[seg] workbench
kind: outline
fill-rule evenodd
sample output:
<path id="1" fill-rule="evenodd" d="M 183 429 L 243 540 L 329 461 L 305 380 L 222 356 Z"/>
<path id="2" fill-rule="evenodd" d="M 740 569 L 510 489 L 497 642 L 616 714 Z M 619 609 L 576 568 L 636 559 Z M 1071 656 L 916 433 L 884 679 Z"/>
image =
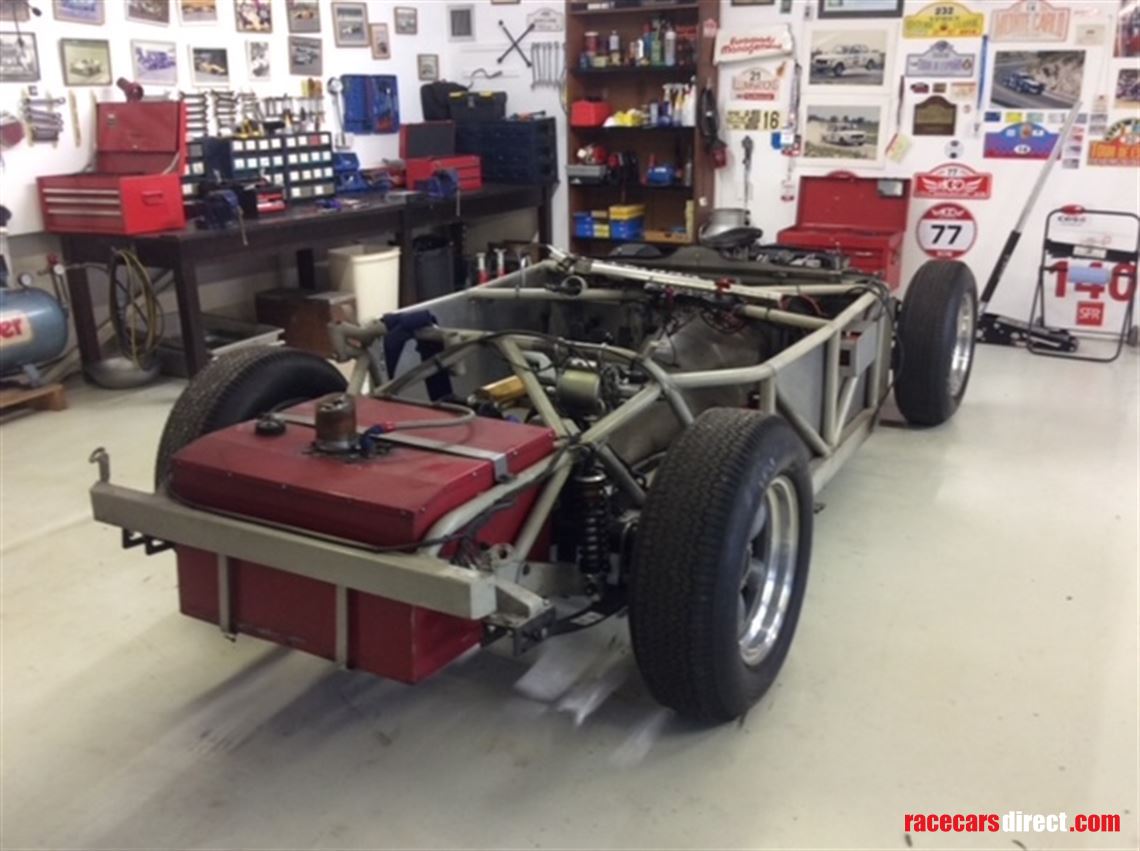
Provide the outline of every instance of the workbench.
<path id="1" fill-rule="evenodd" d="M 457 211 L 456 201 L 360 199 L 365 203 L 333 211 L 306 205 L 245 222 L 242 229 L 202 230 L 190 225 L 184 229 L 137 236 L 69 233 L 60 236 L 79 351 L 84 368 L 101 360 L 87 264 L 107 264 L 114 249 L 131 249 L 148 268 L 168 270 L 172 273 L 188 375 L 193 375 L 205 366 L 209 359 L 199 302 L 200 267 L 234 258 L 294 252 L 300 287 L 315 290 L 315 250 L 391 233 L 401 252 L 399 296 L 401 306 L 417 302 L 412 240 L 416 230 L 442 226 L 450 228 L 452 240 L 461 246 L 463 224 L 475 219 L 532 209 L 537 212 L 539 243 L 550 244 L 552 237 L 551 186 L 485 184 L 481 191 L 462 193 Z"/>

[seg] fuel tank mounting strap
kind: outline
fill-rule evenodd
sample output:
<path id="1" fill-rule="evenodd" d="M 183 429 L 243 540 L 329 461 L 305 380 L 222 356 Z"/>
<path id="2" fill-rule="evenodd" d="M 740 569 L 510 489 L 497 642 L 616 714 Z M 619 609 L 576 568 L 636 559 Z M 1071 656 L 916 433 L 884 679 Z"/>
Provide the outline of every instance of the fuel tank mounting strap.
<path id="1" fill-rule="evenodd" d="M 509 482 L 513 477 L 509 470 L 509 461 L 507 453 L 428 438 L 397 431 L 378 434 L 373 433 L 368 436 L 372 439 L 398 445 L 491 462 L 494 478 L 497 483 Z M 280 420 L 289 424 L 315 428 L 314 418 L 295 414 L 278 413 L 273 415 Z M 358 435 L 363 435 L 369 428 L 358 428 Z"/>

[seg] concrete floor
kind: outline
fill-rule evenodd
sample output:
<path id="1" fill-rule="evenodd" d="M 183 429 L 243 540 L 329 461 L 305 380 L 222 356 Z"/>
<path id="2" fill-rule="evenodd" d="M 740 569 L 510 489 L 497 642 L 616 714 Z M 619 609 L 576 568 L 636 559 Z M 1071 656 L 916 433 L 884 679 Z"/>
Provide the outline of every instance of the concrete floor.
<path id="1" fill-rule="evenodd" d="M 84 489 L 96 473 L 85 461 L 93 446 L 107 446 L 118 482 L 146 487 L 162 421 L 181 387 L 176 382 L 126 394 L 75 388 L 69 412 L 31 416 L 3 425 L 3 685 L 2 844 L 7 848 L 612 847 L 906 847 L 902 816 L 908 812 L 1101 812 L 1122 814 L 1121 835 L 910 835 L 915 848 L 1137 847 L 1137 527 L 1138 357 L 1131 351 L 1113 366 L 1062 363 L 1011 350 L 982 348 L 965 406 L 948 426 L 927 432 L 883 427 L 822 496 L 811 579 L 798 636 L 776 687 L 738 726 L 697 729 L 658 709 L 644 692 L 624 641 L 624 623 L 550 643 L 537 663 L 486 652 L 468 657 L 416 689 L 378 680 L 248 638 L 230 644 L 209 626 L 177 615 L 173 557 L 120 551 L 117 531 L 91 522 Z"/>

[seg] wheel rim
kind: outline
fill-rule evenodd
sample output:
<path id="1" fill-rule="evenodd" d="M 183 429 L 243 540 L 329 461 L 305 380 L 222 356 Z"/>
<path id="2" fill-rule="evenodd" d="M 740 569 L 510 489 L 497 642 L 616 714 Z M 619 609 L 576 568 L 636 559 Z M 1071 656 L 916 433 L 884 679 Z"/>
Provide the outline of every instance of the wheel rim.
<path id="1" fill-rule="evenodd" d="M 949 389 L 951 397 L 956 397 L 961 393 L 969 373 L 974 349 L 975 325 L 975 308 L 971 293 L 967 290 L 963 295 L 959 306 L 956 327 L 956 334 L 949 375 Z"/>
<path id="2" fill-rule="evenodd" d="M 738 634 L 740 654 L 746 665 L 758 665 L 773 649 L 785 623 L 795 578 L 800 520 L 796 487 L 787 476 L 779 476 L 773 481 L 764 494 L 745 552 L 738 613 Z"/>

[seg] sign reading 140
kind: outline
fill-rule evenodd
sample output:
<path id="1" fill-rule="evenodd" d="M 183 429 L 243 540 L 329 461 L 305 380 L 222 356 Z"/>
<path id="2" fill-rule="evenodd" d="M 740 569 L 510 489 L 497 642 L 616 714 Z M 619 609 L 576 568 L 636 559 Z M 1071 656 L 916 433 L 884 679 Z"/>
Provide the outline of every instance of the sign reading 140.
<path id="1" fill-rule="evenodd" d="M 942 203 L 934 206 L 927 210 L 918 221 L 916 236 L 920 247 L 930 256 L 941 259 L 954 259 L 960 257 L 970 250 L 977 238 L 977 224 L 971 212 L 963 206 L 953 203 Z"/>

